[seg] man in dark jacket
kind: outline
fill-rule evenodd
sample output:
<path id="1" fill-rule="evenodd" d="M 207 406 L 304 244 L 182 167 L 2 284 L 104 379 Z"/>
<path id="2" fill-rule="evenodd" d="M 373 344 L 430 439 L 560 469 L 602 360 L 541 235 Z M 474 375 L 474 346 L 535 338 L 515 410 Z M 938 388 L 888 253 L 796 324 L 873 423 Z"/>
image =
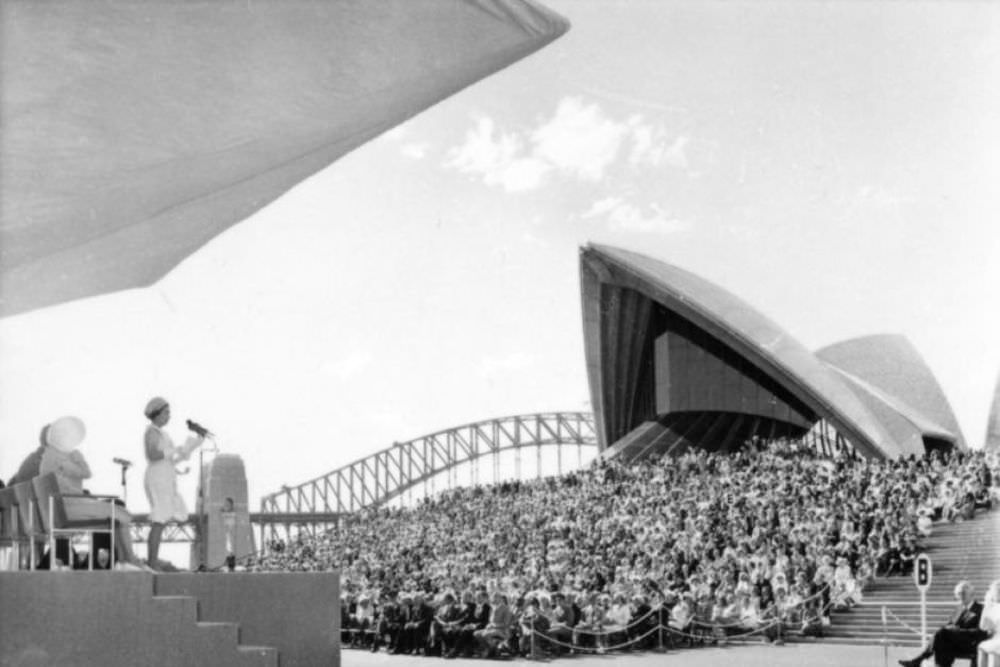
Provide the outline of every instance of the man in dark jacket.
<path id="1" fill-rule="evenodd" d="M 472 592 L 467 590 L 463 597 L 463 603 L 459 604 L 450 593 L 445 595 L 444 602 L 438 610 L 432 627 L 437 640 L 440 644 L 442 656 L 446 658 L 454 658 L 457 654 L 463 626 L 472 619 L 476 606 Z"/>
<path id="2" fill-rule="evenodd" d="M 402 606 L 403 594 L 385 593 L 381 607 L 380 615 L 377 625 L 376 635 L 372 647 L 372 652 L 377 652 L 383 639 L 387 636 L 389 637 L 389 649 L 395 652 L 399 643 L 399 637 L 402 630 Z"/>
<path id="3" fill-rule="evenodd" d="M 404 623 L 401 640 L 400 650 L 404 653 L 420 654 L 421 650 L 425 650 L 428 642 L 430 627 L 435 612 L 425 601 L 424 595 L 418 591 L 413 597 L 413 604 L 409 607 L 408 614 L 404 614 Z"/>
<path id="4" fill-rule="evenodd" d="M 465 655 L 471 654 L 474 647 L 474 633 L 485 628 L 489 622 L 492 609 L 488 602 L 489 598 L 488 593 L 484 590 L 480 590 L 476 596 L 476 602 L 471 617 L 462 627 L 457 648 L 456 649 L 460 652 Z"/>
<path id="5" fill-rule="evenodd" d="M 983 605 L 975 600 L 973 585 L 964 579 L 957 584 L 954 593 L 960 604 L 948 624 L 937 630 L 928 646 L 915 658 L 908 660 L 900 660 L 899 664 L 905 667 L 919 667 L 922 661 L 933 656 L 936 664 L 940 667 L 950 667 L 957 657 L 972 656 L 972 664 L 975 665 L 976 648 L 979 642 L 987 638 L 988 634 L 979 628 Z"/>

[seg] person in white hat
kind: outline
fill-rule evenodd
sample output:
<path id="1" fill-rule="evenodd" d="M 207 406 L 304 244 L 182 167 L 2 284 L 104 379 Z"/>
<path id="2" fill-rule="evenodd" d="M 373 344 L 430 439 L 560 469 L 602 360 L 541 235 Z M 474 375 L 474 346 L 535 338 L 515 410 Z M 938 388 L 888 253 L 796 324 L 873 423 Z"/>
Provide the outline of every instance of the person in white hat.
<path id="1" fill-rule="evenodd" d="M 46 443 L 39 466 L 39 475 L 55 473 L 60 492 L 64 494 L 84 494 L 83 480 L 90 478 L 92 473 L 86 460 L 78 448 L 86 436 L 86 428 L 82 420 L 73 416 L 65 416 L 50 424 L 46 433 Z M 111 519 L 111 507 L 109 503 L 95 498 L 66 497 L 62 500 L 68 518 L 72 520 Z M 133 553 L 129 526 L 131 521 L 130 513 L 122 506 L 115 508 L 116 555 L 119 562 L 137 564 L 138 560 Z"/>
<path id="2" fill-rule="evenodd" d="M 188 458 L 195 448 L 202 444 L 204 436 L 190 436 L 183 446 L 177 448 L 164 428 L 170 419 L 170 405 L 163 397 L 153 397 L 146 405 L 144 414 L 150 421 L 144 436 L 144 447 L 147 464 L 144 480 L 145 491 L 149 502 L 151 527 L 148 539 L 147 562 L 151 568 L 163 568 L 158 559 L 159 548 L 164 525 L 170 521 L 185 521 L 188 515 L 186 506 L 177 488 L 175 464 Z"/>

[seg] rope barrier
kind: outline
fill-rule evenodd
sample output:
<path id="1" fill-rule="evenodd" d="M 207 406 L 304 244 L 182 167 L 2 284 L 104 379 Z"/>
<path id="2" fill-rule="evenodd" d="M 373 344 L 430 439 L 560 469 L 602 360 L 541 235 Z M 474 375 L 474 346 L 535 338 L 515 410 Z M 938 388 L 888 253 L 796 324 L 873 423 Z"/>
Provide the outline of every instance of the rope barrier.
<path id="1" fill-rule="evenodd" d="M 887 607 L 884 607 L 886 613 L 890 616 L 900 625 L 910 632 L 919 636 L 922 636 L 922 633 L 908 624 L 896 615 L 892 610 Z"/>
<path id="2" fill-rule="evenodd" d="M 630 630 L 644 623 L 655 614 L 661 614 L 662 605 L 653 608 L 641 616 L 620 627 L 593 630 L 582 628 L 569 628 L 574 639 L 582 635 L 595 637 L 595 646 L 584 646 L 575 641 L 565 642 L 550 634 L 534 629 L 528 629 L 523 636 L 531 639 L 531 654 L 535 655 L 537 648 L 535 641 L 539 638 L 552 645 L 578 652 L 596 652 L 613 651 L 632 646 L 649 638 L 655 633 L 660 633 L 660 645 L 662 649 L 662 633 L 666 632 L 669 637 L 701 641 L 739 639 L 763 634 L 786 623 L 785 614 L 781 612 L 761 625 L 738 633 L 732 634 L 725 632 L 729 628 L 746 628 L 742 623 L 715 623 L 695 618 L 690 623 L 688 628 L 700 627 L 713 632 L 722 632 L 722 637 L 704 633 L 698 634 L 660 623 L 658 618 L 655 625 L 638 635 L 618 644 L 610 645 L 601 645 L 601 640 L 613 635 L 628 634 Z M 821 589 L 796 604 L 797 607 L 818 599 L 831 590 L 830 584 L 826 584 Z M 832 599 L 819 609 L 818 617 L 825 617 L 834 605 Z M 890 612 L 901 623 L 913 632 L 913 630 Z M 359 629 L 344 629 L 350 632 L 359 632 Z"/>

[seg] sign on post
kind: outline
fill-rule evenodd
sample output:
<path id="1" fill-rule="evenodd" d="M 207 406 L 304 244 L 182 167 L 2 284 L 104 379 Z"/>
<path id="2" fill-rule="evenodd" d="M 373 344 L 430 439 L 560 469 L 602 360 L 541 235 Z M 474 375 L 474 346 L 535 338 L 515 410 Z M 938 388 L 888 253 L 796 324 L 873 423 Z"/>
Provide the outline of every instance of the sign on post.
<path id="1" fill-rule="evenodd" d="M 932 563 L 930 557 L 922 553 L 916 557 L 914 565 L 914 581 L 918 590 L 924 595 L 929 588 L 932 580 Z"/>
<path id="2" fill-rule="evenodd" d="M 927 641 L 926 608 L 926 594 L 931 584 L 933 571 L 931 558 L 922 552 L 916 558 L 914 562 L 914 581 L 921 597 L 921 628 L 922 642 L 926 645 Z"/>

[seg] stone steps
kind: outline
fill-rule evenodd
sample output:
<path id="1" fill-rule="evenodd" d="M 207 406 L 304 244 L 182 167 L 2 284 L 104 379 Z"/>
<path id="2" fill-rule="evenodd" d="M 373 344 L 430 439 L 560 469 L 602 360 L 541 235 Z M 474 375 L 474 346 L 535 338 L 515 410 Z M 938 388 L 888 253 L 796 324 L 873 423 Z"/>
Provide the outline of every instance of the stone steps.
<path id="1" fill-rule="evenodd" d="M 980 600 L 989 584 L 1000 577 L 1000 511 L 994 510 L 987 514 L 980 514 L 972 521 L 935 524 L 932 536 L 925 541 L 924 551 L 932 560 L 932 583 L 926 595 L 927 607 L 927 630 L 931 633 L 952 615 L 956 604 L 953 595 L 954 586 L 961 580 L 970 580 Z M 920 646 L 921 610 L 919 593 L 911 575 L 880 578 L 865 591 L 865 601 L 849 611 L 834 613 L 821 641 L 828 643 L 878 645 L 885 642 L 891 645 Z M 886 622 L 883 627 L 882 607 L 887 609 Z"/>

